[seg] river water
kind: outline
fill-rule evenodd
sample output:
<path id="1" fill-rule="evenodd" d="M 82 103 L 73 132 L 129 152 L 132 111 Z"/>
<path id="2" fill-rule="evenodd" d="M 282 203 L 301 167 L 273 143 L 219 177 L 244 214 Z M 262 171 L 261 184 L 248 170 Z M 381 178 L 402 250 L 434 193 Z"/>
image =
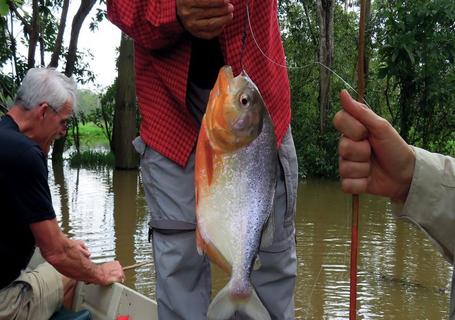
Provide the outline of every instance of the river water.
<path id="1" fill-rule="evenodd" d="M 358 319 L 447 319 L 451 273 L 451 267 L 416 228 L 406 222 L 392 218 L 388 201 L 382 198 L 362 195 L 360 199 L 359 250 L 358 266 L 357 307 Z M 49 162 L 49 177 L 54 206 L 61 226 L 65 233 L 72 237 L 84 240 L 92 252 L 92 258 L 97 262 L 117 259 L 125 266 L 143 262 L 148 264 L 126 271 L 126 285 L 151 298 L 155 296 L 151 246 L 148 242 L 148 215 L 138 171 L 119 171 L 108 169 L 72 169 L 66 164 L 53 166 Z M 338 181 L 308 180 L 300 182 L 296 218 L 298 274 L 295 296 L 296 319 L 349 319 L 349 275 L 350 251 L 351 197 L 340 192 Z M 227 277 L 215 267 L 213 278 L 214 293 L 225 284 Z"/>

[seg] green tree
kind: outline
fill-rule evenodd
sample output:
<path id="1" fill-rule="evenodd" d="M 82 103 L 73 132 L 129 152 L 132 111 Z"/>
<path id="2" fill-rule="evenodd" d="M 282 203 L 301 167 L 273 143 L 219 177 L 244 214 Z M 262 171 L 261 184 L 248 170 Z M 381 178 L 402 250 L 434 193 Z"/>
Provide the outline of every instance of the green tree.
<path id="1" fill-rule="evenodd" d="M 392 88 L 396 88 L 398 99 L 396 108 L 390 107 L 391 117 L 399 129 L 401 135 L 410 143 L 435 150 L 443 151 L 446 147 L 447 141 L 455 139 L 454 87 L 455 75 L 454 61 L 455 51 L 455 2 L 448 0 L 427 1 L 423 0 L 411 1 L 394 1 L 378 1 L 377 45 L 381 63 L 378 75 L 387 81 Z"/>
<path id="2" fill-rule="evenodd" d="M 87 63 L 81 61 L 85 54 L 77 50 L 78 37 L 84 20 L 96 2 L 96 0 L 82 0 L 78 10 L 72 20 L 70 43 L 68 48 L 63 48 L 62 43 L 66 24 L 69 0 L 33 0 L 27 1 L 5 0 L 9 10 L 1 11 L 4 15 L 0 17 L 0 69 L 4 71 L 9 64 L 11 72 L 0 72 L 0 111 L 6 112 L 7 101 L 13 99 L 16 91 L 28 69 L 37 66 L 46 66 L 46 53 L 52 54 L 48 66 L 57 68 L 60 59 L 65 61 L 64 69 L 67 76 L 74 76 L 80 82 L 93 81 L 93 75 L 88 68 Z M 53 153 L 53 159 L 61 159 L 63 151 L 63 140 L 54 144 Z M 25 57 L 18 50 L 18 42 L 22 43 L 28 50 Z M 72 123 L 77 126 L 77 118 Z"/>
<path id="3" fill-rule="evenodd" d="M 113 127 L 114 121 L 115 99 L 116 94 L 117 90 L 117 79 L 112 86 L 107 88 L 105 92 L 100 95 L 100 106 L 89 113 L 86 120 L 93 122 L 97 126 L 102 129 L 105 136 L 109 142 L 110 151 L 113 152 L 114 148 L 113 141 Z"/>
<path id="4" fill-rule="evenodd" d="M 99 108 L 100 103 L 98 94 L 90 90 L 86 89 L 81 89 L 83 90 L 78 90 L 78 102 L 79 110 L 84 114 L 88 114 L 92 111 L 97 108 Z"/>
<path id="5" fill-rule="evenodd" d="M 355 12 L 344 10 L 344 3 L 338 2 L 334 4 L 333 11 L 334 26 L 333 31 L 333 40 L 332 65 L 328 66 L 319 59 L 320 37 L 320 23 L 316 1 L 283 1 L 280 6 L 280 23 L 282 30 L 282 36 L 285 47 L 291 87 L 292 115 L 292 127 L 299 163 L 299 172 L 301 176 L 335 177 L 337 173 L 337 147 L 338 135 L 333 128 L 330 121 L 338 107 L 338 93 L 341 89 L 346 87 L 341 78 L 352 84 L 355 80 L 356 58 L 357 21 Z M 326 102 L 334 107 L 327 110 L 323 125 L 325 129 L 321 133 L 320 91 L 320 69 L 330 70 L 330 78 L 332 90 L 328 90 L 328 98 Z M 333 70 L 335 70 L 338 76 L 334 75 Z"/>

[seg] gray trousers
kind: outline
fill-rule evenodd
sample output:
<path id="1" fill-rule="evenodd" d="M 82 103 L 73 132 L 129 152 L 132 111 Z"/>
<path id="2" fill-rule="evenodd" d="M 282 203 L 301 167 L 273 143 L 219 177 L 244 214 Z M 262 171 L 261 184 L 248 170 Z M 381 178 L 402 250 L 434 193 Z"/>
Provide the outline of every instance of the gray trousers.
<path id="1" fill-rule="evenodd" d="M 210 265 L 206 256 L 199 256 L 196 250 L 194 230 L 196 226 L 194 195 L 194 153 L 190 158 L 186 167 L 182 168 L 146 146 L 139 136 L 133 142 L 136 149 L 141 155 L 140 169 L 147 203 L 150 213 L 150 226 L 152 230 L 152 240 L 156 278 L 156 298 L 158 305 L 158 315 L 161 320 L 177 319 L 200 320 L 205 319 L 211 295 Z M 297 160 L 290 128 L 279 149 L 278 178 L 275 200 L 275 211 L 271 220 L 274 237 L 272 243 L 266 247 L 261 246 L 259 254 L 262 267 L 252 273 L 251 279 L 257 293 L 273 319 L 294 319 L 294 291 L 297 269 L 294 223 L 298 177 Z"/>

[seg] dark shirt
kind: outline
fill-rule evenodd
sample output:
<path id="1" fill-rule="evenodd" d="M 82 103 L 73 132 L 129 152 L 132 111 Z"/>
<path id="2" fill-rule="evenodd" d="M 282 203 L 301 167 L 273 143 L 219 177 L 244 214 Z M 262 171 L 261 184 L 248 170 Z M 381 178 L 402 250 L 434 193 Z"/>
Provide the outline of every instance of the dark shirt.
<path id="1" fill-rule="evenodd" d="M 192 42 L 191 57 L 190 62 L 186 97 L 186 101 L 190 111 L 200 127 L 202 118 L 205 112 L 210 92 L 216 81 L 220 69 L 224 64 L 224 60 L 218 38 L 206 40 L 193 37 Z"/>
<path id="2" fill-rule="evenodd" d="M 29 225 L 33 223 L 55 218 L 48 182 L 48 174 L 46 158 L 39 146 L 33 141 L 21 133 L 17 125 L 11 117 L 7 115 L 0 119 L 0 252 L 0 289 L 8 285 L 20 275 L 21 270 L 25 269 L 30 260 L 35 248 L 35 240 Z"/>

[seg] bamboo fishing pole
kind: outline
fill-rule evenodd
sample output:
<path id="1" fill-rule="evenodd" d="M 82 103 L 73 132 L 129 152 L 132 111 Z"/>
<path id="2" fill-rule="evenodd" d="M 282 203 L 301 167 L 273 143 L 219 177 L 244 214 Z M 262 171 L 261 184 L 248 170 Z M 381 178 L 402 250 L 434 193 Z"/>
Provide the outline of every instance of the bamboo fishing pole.
<path id="1" fill-rule="evenodd" d="M 352 194 L 352 212 L 351 235 L 351 254 L 350 277 L 350 320 L 355 320 L 357 312 L 357 261 L 359 241 L 358 238 L 359 208 L 359 194 Z M 360 0 L 360 13 L 359 28 L 358 49 L 357 75 L 358 87 L 358 101 L 363 103 L 365 92 L 365 75 L 364 71 L 365 61 L 365 25 L 366 5 L 365 0 Z"/>
<path id="2" fill-rule="evenodd" d="M 150 264 L 153 262 L 150 260 L 145 260 L 147 261 L 138 262 L 140 263 L 135 263 L 135 264 L 123 267 L 123 271 L 124 271 L 136 268 L 141 267 L 148 264 Z"/>

